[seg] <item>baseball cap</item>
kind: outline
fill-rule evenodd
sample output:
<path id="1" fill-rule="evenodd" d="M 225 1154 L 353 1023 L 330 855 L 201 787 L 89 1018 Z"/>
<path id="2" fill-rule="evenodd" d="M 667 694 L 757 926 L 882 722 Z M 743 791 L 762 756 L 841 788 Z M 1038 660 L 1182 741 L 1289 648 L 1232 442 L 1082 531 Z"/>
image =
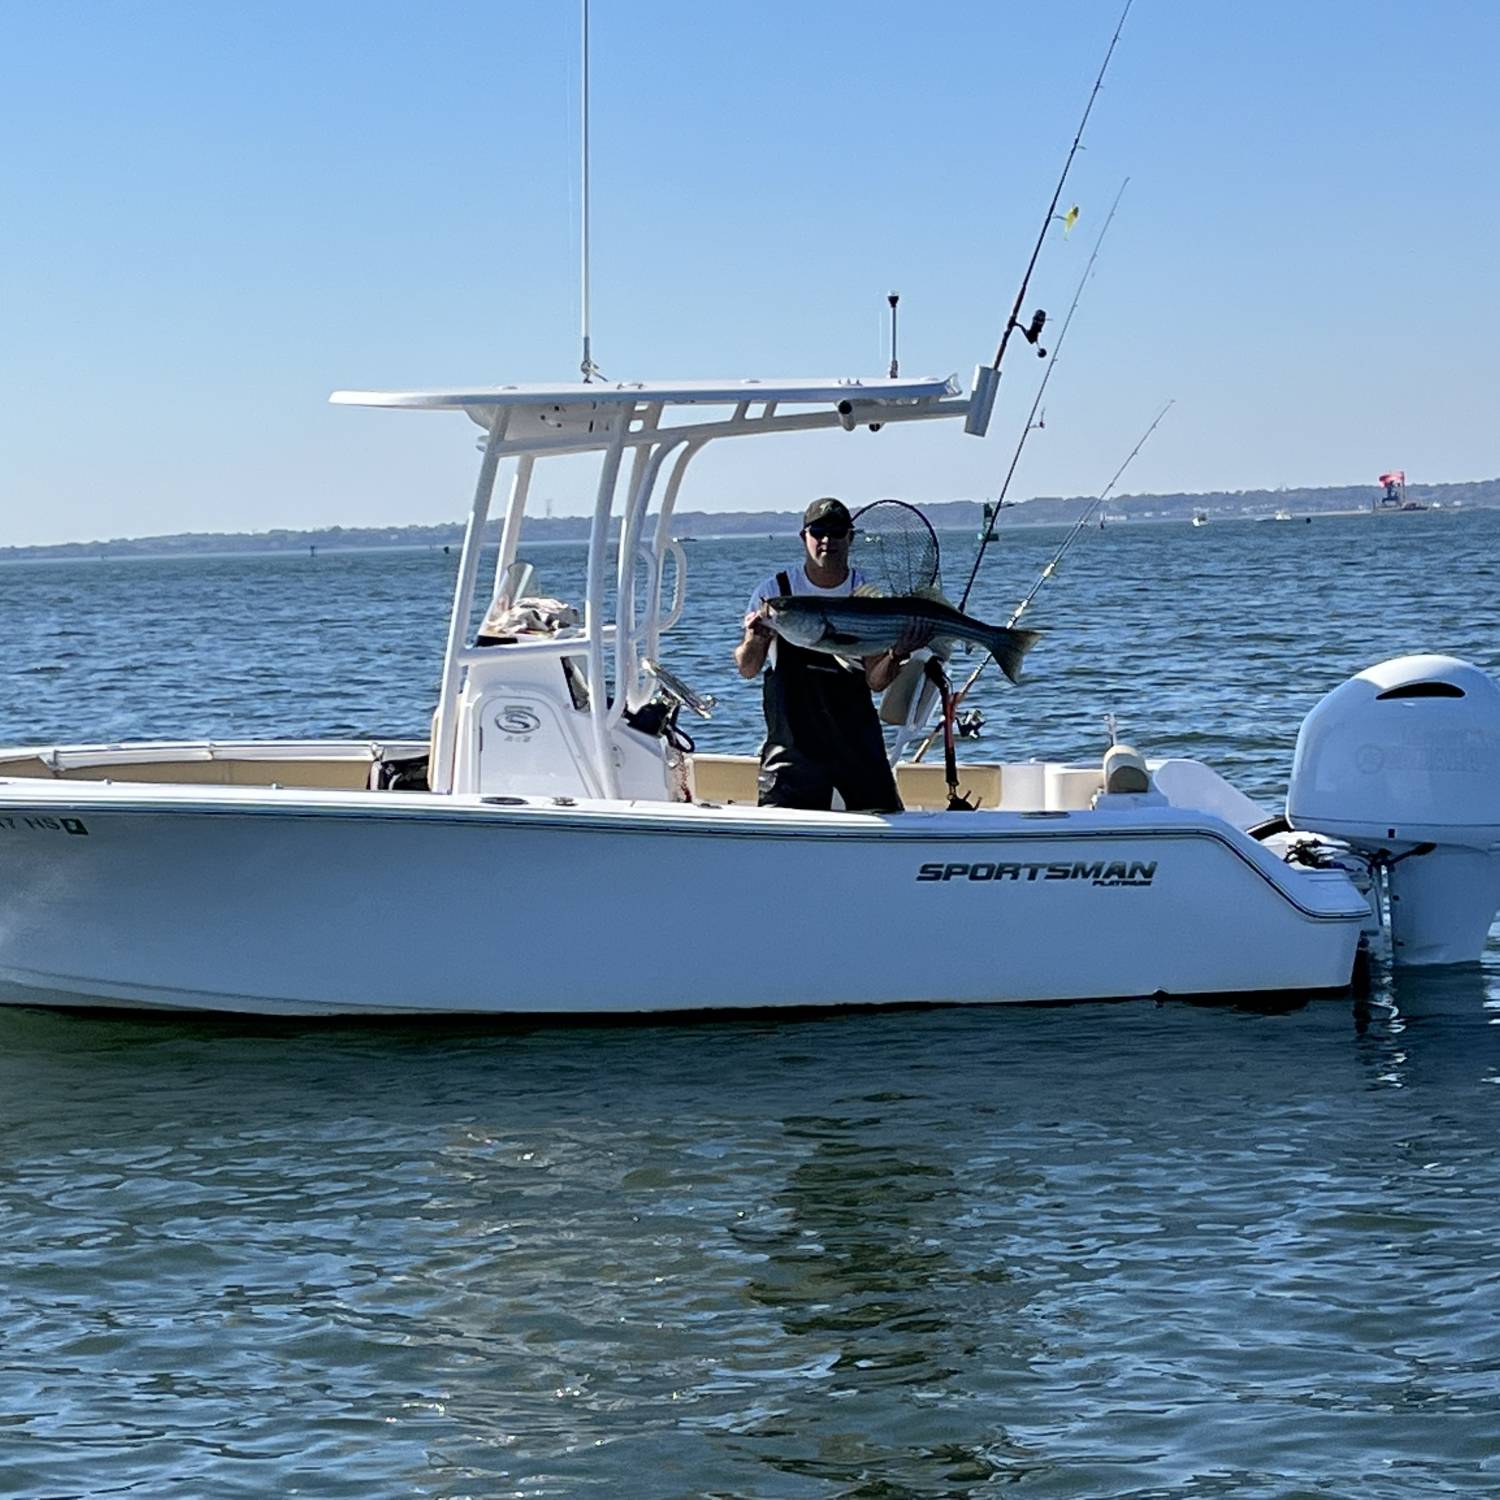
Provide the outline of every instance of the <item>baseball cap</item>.
<path id="1" fill-rule="evenodd" d="M 817 522 L 830 522 L 852 527 L 852 519 L 849 511 L 842 501 L 833 497 L 824 497 L 816 500 L 807 507 L 803 519 L 804 528 Z"/>

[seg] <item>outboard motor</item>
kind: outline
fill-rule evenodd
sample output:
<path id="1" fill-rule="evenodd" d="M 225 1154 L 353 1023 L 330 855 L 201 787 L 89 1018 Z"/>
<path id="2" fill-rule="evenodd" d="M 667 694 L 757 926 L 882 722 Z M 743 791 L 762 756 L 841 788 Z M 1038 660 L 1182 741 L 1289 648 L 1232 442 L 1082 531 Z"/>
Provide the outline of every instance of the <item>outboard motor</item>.
<path id="1" fill-rule="evenodd" d="M 1500 686 L 1476 666 L 1448 656 L 1418 655 L 1394 659 L 1369 668 L 1327 694 L 1304 720 L 1297 742 L 1287 804 L 1287 821 L 1295 828 L 1341 839 L 1385 867 L 1394 961 L 1412 966 L 1477 961 L 1500 902 Z"/>

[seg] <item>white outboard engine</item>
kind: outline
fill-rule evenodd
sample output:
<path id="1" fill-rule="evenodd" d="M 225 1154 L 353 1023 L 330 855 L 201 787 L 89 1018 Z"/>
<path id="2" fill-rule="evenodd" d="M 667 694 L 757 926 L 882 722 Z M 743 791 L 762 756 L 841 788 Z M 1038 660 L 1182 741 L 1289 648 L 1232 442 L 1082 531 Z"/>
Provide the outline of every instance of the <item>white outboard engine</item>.
<path id="1" fill-rule="evenodd" d="M 1417 655 L 1394 659 L 1369 668 L 1327 694 L 1304 720 L 1297 739 L 1286 817 L 1293 827 L 1346 841 L 1385 868 L 1394 961 L 1412 966 L 1477 961 L 1500 902 L 1500 686 L 1476 666 L 1445 655 Z"/>

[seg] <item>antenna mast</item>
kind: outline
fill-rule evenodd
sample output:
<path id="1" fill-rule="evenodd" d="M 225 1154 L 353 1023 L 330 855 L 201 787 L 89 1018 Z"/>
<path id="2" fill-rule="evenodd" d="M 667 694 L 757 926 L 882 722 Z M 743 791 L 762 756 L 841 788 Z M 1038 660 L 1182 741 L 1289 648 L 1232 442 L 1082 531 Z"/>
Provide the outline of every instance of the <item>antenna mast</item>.
<path id="1" fill-rule="evenodd" d="M 592 358 L 590 328 L 590 147 L 589 124 L 590 85 L 589 76 L 589 0 L 581 0 L 582 19 L 581 32 L 581 159 L 581 327 L 582 355 L 580 367 L 584 383 L 589 383 L 601 373 Z"/>

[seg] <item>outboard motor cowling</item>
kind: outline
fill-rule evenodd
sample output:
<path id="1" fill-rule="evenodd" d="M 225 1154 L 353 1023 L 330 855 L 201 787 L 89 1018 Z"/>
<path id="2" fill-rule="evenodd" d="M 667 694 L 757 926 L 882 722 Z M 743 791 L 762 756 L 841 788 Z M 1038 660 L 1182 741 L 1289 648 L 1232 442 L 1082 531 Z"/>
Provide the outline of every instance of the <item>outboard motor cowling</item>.
<path id="1" fill-rule="evenodd" d="M 1397 658 L 1369 668 L 1327 694 L 1305 719 L 1299 732 L 1287 802 L 1287 821 L 1295 828 L 1336 837 L 1388 864 L 1393 958 L 1406 965 L 1477 961 L 1500 902 L 1500 687 L 1481 669 L 1450 656 L 1421 655 Z"/>

